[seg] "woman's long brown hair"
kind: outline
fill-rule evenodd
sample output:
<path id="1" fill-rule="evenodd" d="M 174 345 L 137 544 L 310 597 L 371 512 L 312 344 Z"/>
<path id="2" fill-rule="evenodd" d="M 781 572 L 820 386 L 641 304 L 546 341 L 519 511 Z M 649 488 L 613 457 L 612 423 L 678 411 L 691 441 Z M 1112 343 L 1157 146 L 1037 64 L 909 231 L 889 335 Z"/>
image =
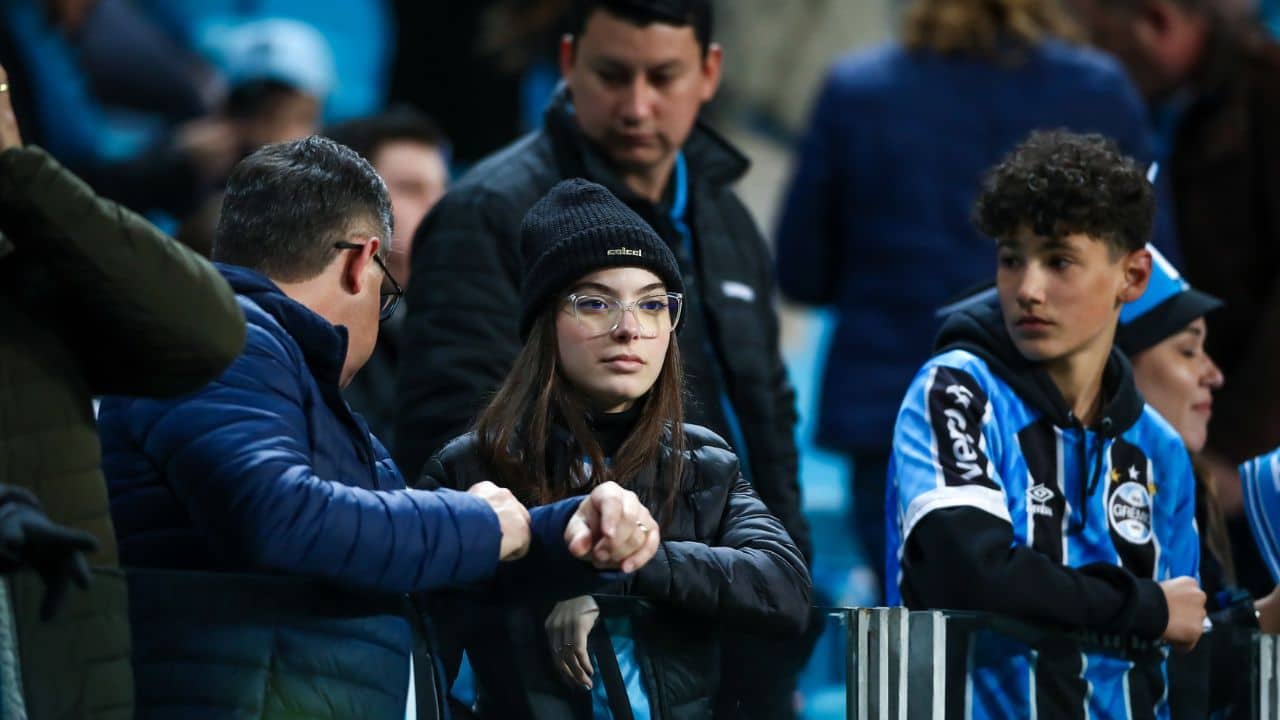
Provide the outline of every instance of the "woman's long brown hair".
<path id="1" fill-rule="evenodd" d="M 604 462 L 603 451 L 590 428 L 586 400 L 559 369 L 556 315 L 561 306 L 555 305 L 536 320 L 527 340 L 500 389 L 480 415 L 474 427 L 480 457 L 494 474 L 493 481 L 511 490 L 526 505 L 540 505 L 568 497 L 610 480 L 636 492 L 665 527 L 680 488 L 685 440 L 683 429 L 682 369 L 676 336 L 673 332 L 662 368 L 649 392 L 636 402 L 643 404 L 637 422 L 609 465 Z M 571 434 L 575 456 L 590 458 L 590 476 L 581 462 L 568 462 L 569 477 L 551 477 L 548 452 L 557 423 Z M 641 471 L 652 465 L 660 470 L 653 487 L 636 487 Z M 664 443 L 671 449 L 667 463 L 658 463 Z"/>
<path id="2" fill-rule="evenodd" d="M 915 0 L 906 12 L 902 35 L 903 45 L 912 50 L 927 49 L 943 54 L 958 53 L 993 58 L 998 57 L 1002 40 L 1013 40 L 1025 45 L 1033 45 L 1047 38 L 1080 41 L 1082 34 L 1077 25 L 1056 0 Z"/>
<path id="3" fill-rule="evenodd" d="M 1203 504 L 1204 526 L 1199 529 L 1204 535 L 1207 548 L 1221 566 L 1225 583 L 1230 586 L 1236 584 L 1236 577 L 1230 540 L 1226 525 L 1226 520 L 1217 491 L 1215 479 L 1208 465 L 1198 456 L 1192 456 L 1193 473 L 1197 483 L 1203 490 Z"/>

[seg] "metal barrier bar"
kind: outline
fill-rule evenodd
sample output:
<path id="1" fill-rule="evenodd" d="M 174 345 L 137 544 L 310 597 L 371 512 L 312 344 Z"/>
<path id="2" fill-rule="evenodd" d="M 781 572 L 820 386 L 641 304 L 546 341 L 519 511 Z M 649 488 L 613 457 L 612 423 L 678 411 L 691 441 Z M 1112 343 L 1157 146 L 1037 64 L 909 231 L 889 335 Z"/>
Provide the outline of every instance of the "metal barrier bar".
<path id="1" fill-rule="evenodd" d="M 21 666 L 18 640 L 10 597 L 8 581 L 0 579 L 0 720 L 26 720 L 27 716 L 21 677 Z"/>
<path id="2" fill-rule="evenodd" d="M 1254 715 L 1259 720 L 1277 720 L 1280 716 L 1280 680 L 1277 676 L 1280 663 L 1280 643 L 1277 636 L 1259 635 L 1257 643 L 1258 652 L 1257 663 L 1257 695 L 1258 704 L 1254 709 Z"/>
<path id="3" fill-rule="evenodd" d="M 1148 652 L 1153 646 L 1132 639 L 1062 632 L 995 616 L 962 612 L 928 611 L 913 612 L 898 607 L 832 610 L 844 625 L 847 643 L 846 680 L 847 717 L 851 720 L 951 720 L 964 718 L 969 666 L 973 664 L 972 640 L 978 632 L 992 632 L 1035 646 L 1047 641 L 1070 641 L 1084 651 L 1128 657 L 1134 652 Z M 1252 653 L 1249 672 L 1251 704 L 1246 715 L 1256 720 L 1280 720 L 1280 635 L 1265 635 L 1240 628 L 1220 628 L 1212 632 L 1233 634 L 1233 646 Z"/>
<path id="4" fill-rule="evenodd" d="M 831 611 L 844 619 L 848 653 L 846 663 L 848 720 L 959 720 L 964 717 L 973 637 L 980 632 L 993 632 L 1033 646 L 1067 640 L 1086 651 L 1124 657 L 1150 651 L 1153 645 L 1125 638 L 1062 632 L 989 615 L 935 611 L 910 612 L 904 608 L 857 608 Z M 1223 628 L 1215 632 L 1235 633 L 1241 649 L 1253 648 L 1250 677 L 1253 704 L 1251 716 L 1257 720 L 1280 720 L 1280 636 L 1264 635 L 1238 628 Z"/>

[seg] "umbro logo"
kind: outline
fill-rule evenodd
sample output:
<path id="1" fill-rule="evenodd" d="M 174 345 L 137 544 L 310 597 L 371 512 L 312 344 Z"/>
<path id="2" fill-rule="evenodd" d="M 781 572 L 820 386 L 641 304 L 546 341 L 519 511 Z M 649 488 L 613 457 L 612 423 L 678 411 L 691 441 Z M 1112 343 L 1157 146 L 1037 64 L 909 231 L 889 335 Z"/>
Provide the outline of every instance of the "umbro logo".
<path id="1" fill-rule="evenodd" d="M 1036 484 L 1027 489 L 1028 507 L 1028 512 L 1033 515 L 1052 516 L 1054 511 L 1046 504 L 1055 497 L 1055 491 L 1049 487 L 1042 484 Z"/>
<path id="2" fill-rule="evenodd" d="M 1027 495 L 1032 502 L 1041 503 L 1046 503 L 1054 497 L 1054 491 L 1042 484 L 1037 484 L 1028 489 Z"/>

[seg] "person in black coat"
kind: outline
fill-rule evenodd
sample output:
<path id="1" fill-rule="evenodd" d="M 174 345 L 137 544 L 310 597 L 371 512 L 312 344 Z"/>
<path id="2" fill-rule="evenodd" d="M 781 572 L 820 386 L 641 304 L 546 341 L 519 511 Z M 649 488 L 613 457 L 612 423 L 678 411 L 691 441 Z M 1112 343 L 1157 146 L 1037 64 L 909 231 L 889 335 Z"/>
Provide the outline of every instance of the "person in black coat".
<path id="1" fill-rule="evenodd" d="M 661 527 L 637 529 L 663 535 L 655 560 L 621 580 L 610 592 L 648 601 L 652 611 L 600 621 L 602 602 L 586 595 L 557 603 L 532 601 L 525 591 L 437 594 L 432 603 L 447 665 L 456 666 L 465 650 L 475 687 L 454 689 L 481 718 L 711 718 L 719 679 L 718 631 L 722 625 L 783 634 L 801 634 L 808 618 L 811 583 L 799 548 L 741 475 L 737 458 L 723 440 L 705 428 L 683 423 L 682 374 L 675 332 L 681 318 L 684 285 L 674 255 L 643 220 L 602 187 L 577 178 L 560 183 L 530 210 L 521 229 L 524 274 L 518 319 L 523 345 L 514 367 L 470 433 L 452 441 L 426 467 L 421 483 L 429 487 L 465 487 L 484 477 L 506 487 L 525 503 L 536 505 L 589 492 L 596 485 L 611 481 L 633 490 Z"/>
<path id="2" fill-rule="evenodd" d="M 809 558 L 812 552 L 799 488 L 795 398 L 780 352 L 772 258 L 759 230 L 731 186 L 747 172 L 748 159 L 698 118 L 701 106 L 713 96 L 719 80 L 722 52 L 711 39 L 712 21 L 708 0 L 581 0 L 575 4 L 573 35 L 561 44 L 561 69 L 566 81 L 547 109 L 543 128 L 479 162 L 434 206 L 416 233 L 411 263 L 414 282 L 407 288 L 399 394 L 394 457 L 407 477 L 415 477 L 433 454 L 468 427 L 511 368 L 521 346 L 515 319 L 519 309 L 520 255 L 518 231 L 526 211 L 562 179 L 580 177 L 602 184 L 650 224 L 676 257 L 686 294 L 683 334 L 689 417 L 729 440 L 749 480 Z M 629 104 L 624 100 L 635 86 L 647 100 Z"/>

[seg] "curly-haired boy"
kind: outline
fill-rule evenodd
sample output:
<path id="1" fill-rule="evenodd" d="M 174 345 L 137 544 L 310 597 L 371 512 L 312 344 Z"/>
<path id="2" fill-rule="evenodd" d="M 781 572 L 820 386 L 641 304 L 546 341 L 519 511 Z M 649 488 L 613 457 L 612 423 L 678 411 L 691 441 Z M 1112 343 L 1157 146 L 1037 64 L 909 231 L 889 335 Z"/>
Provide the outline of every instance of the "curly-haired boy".
<path id="1" fill-rule="evenodd" d="M 1197 585 L 1198 544 L 1194 521 L 1194 484 L 1189 457 L 1178 435 L 1137 394 L 1129 364 L 1112 346 L 1121 306 L 1143 295 L 1153 260 L 1146 247 L 1154 206 L 1152 188 L 1138 167 L 1101 136 L 1054 132 L 1035 133 L 990 172 L 974 212 L 976 225 L 998 243 L 997 306 L 972 307 L 947 318 L 932 357 L 917 374 L 898 413 L 889 475 L 888 596 L 914 609 L 939 608 L 993 612 L 1033 622 L 1192 647 L 1203 632 L 1204 596 Z M 1168 717 L 1164 645 L 1122 660 L 1049 644 L 1037 647 L 984 635 L 973 641 L 967 699 L 973 718 L 1025 716 L 1032 708 L 1046 717 Z"/>

